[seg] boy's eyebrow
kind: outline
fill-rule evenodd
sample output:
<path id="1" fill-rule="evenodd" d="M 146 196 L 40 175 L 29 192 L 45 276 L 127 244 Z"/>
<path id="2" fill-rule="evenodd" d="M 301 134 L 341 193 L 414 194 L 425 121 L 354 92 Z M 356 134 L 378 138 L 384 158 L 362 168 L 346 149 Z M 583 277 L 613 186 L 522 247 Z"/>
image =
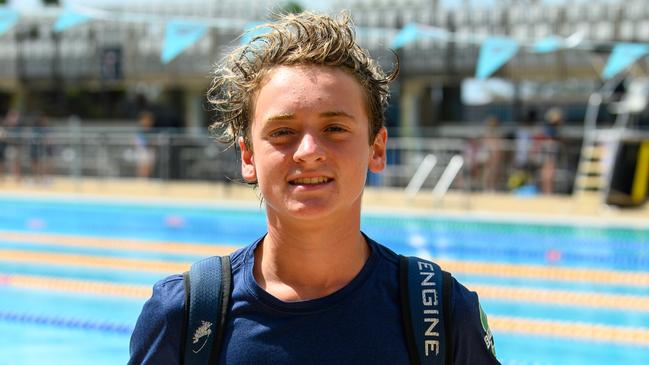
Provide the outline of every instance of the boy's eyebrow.
<path id="1" fill-rule="evenodd" d="M 319 118 L 326 118 L 341 117 L 345 118 L 354 119 L 353 116 L 343 111 L 327 111 L 319 114 Z M 292 120 L 295 119 L 295 114 L 291 113 L 283 113 L 281 114 L 273 115 L 265 119 L 267 122 Z"/>

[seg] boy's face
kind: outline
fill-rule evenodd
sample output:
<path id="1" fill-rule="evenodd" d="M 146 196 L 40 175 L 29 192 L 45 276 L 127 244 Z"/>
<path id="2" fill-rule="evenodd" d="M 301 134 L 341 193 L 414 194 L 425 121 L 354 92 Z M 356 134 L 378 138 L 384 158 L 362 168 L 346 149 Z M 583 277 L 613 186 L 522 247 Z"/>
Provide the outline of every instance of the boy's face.
<path id="1" fill-rule="evenodd" d="M 367 171 L 380 172 L 385 166 L 385 146 L 387 135 L 385 127 L 378 133 L 372 145 L 368 144 L 369 137 L 368 118 L 365 100 L 360 84 L 349 74 L 337 67 L 312 66 L 280 66 L 271 70 L 253 99 L 252 124 L 250 130 L 250 149 L 246 148 L 241 137 L 239 141 L 242 157 L 242 173 L 245 180 L 258 182 L 260 190 L 266 202 L 269 218 L 288 218 L 313 219 L 360 214 L 360 204 Z"/>

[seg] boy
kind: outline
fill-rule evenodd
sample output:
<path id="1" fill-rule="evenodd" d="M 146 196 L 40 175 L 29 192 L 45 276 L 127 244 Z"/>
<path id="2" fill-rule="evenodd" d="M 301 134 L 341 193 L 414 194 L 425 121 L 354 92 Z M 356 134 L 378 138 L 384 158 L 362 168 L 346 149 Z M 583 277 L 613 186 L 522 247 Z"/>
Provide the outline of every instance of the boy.
<path id="1" fill-rule="evenodd" d="M 375 62 L 356 44 L 350 19 L 345 13 L 337 19 L 311 13 L 288 15 L 269 26 L 272 30 L 233 52 L 216 74 L 209 99 L 220 115 L 213 128 L 225 143 L 237 143 L 241 151 L 241 172 L 246 181 L 257 185 L 265 203 L 268 233 L 251 245 L 232 254 L 232 292 L 218 364 L 407 364 L 411 362 L 401 318 L 398 277 L 399 257 L 360 232 L 361 201 L 367 170 L 377 173 L 385 167 L 387 132 L 383 124 L 388 95 L 388 83 L 394 79 L 398 70 L 386 76 Z M 156 283 L 152 297 L 145 305 L 131 340 L 131 364 L 180 364 L 184 299 L 183 277 L 176 275 Z M 453 355 L 455 364 L 497 364 L 489 331 L 481 325 L 477 296 L 452 280 Z"/>

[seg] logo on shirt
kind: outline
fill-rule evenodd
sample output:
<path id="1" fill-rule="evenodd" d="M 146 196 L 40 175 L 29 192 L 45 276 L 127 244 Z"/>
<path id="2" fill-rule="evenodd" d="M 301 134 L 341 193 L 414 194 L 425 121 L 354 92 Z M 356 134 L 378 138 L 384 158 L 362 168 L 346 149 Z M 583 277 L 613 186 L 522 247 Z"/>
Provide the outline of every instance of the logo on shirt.
<path id="1" fill-rule="evenodd" d="M 440 332 L 437 327 L 440 322 L 439 304 L 438 297 L 438 291 L 434 277 L 435 273 L 432 264 L 424 261 L 417 261 L 421 281 L 420 285 L 422 289 L 421 294 L 423 309 L 424 321 L 426 325 L 424 336 L 424 352 L 426 357 L 433 355 L 438 356 L 440 348 Z"/>
<path id="2" fill-rule="evenodd" d="M 198 353 L 202 350 L 206 343 L 211 333 L 211 329 L 212 323 L 207 321 L 201 321 L 202 323 L 197 329 L 194 333 L 193 338 L 193 343 L 194 345 L 201 343 L 198 349 L 194 346 L 192 350 L 194 353 Z"/>
<path id="3" fill-rule="evenodd" d="M 496 351 L 492 333 L 489 327 L 487 317 L 481 306 L 479 304 L 480 318 L 483 329 L 485 333 L 484 338 L 485 344 L 487 347 L 487 349 L 491 351 L 494 356 L 496 356 Z"/>

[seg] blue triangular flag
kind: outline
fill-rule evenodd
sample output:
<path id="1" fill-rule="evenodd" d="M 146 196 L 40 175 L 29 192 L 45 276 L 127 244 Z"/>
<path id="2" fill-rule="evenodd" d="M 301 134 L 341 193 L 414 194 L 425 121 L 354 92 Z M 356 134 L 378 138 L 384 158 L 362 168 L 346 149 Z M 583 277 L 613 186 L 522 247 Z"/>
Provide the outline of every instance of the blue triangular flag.
<path id="1" fill-rule="evenodd" d="M 553 35 L 544 38 L 536 41 L 532 47 L 532 51 L 538 53 L 547 53 L 554 52 L 558 50 L 563 47 L 563 38 Z"/>
<path id="2" fill-rule="evenodd" d="M 165 64 L 169 62 L 189 47 L 195 43 L 206 34 L 207 26 L 200 24 L 183 20 L 171 20 L 166 25 L 164 42 L 161 54 L 161 62 Z"/>
<path id="3" fill-rule="evenodd" d="M 0 8 L 0 36 L 2 35 L 14 26 L 17 22 L 19 17 L 18 12 L 12 9 Z"/>
<path id="4" fill-rule="evenodd" d="M 603 71 L 603 79 L 609 79 L 635 62 L 635 61 L 649 53 L 649 45 L 645 44 L 629 43 L 620 43 L 615 45 L 609 57 L 606 65 Z"/>
<path id="5" fill-rule="evenodd" d="M 487 78 L 515 55 L 518 49 L 518 43 L 513 39 L 505 37 L 489 37 L 482 44 L 477 64 L 476 77 L 478 79 L 483 79 Z"/>
<path id="6" fill-rule="evenodd" d="M 403 47 L 403 46 L 416 40 L 420 36 L 419 29 L 416 23 L 409 23 L 400 30 L 395 37 L 391 40 L 390 48 L 397 49 Z"/>
<path id="7" fill-rule="evenodd" d="M 244 32 L 240 38 L 240 44 L 242 45 L 250 43 L 252 39 L 260 35 L 262 35 L 271 31 L 271 28 L 267 27 L 261 27 L 259 26 L 266 23 L 264 22 L 250 22 L 244 26 Z"/>
<path id="8" fill-rule="evenodd" d="M 72 27 L 86 22 L 90 20 L 89 16 L 79 13 L 71 9 L 65 9 L 59 16 L 56 21 L 53 28 L 54 32 L 60 32 L 64 30 Z"/>

